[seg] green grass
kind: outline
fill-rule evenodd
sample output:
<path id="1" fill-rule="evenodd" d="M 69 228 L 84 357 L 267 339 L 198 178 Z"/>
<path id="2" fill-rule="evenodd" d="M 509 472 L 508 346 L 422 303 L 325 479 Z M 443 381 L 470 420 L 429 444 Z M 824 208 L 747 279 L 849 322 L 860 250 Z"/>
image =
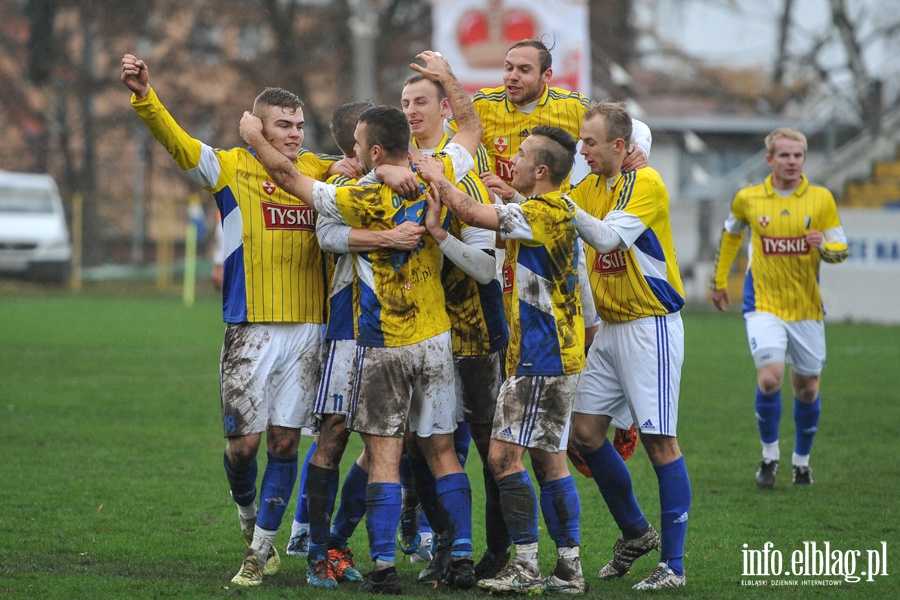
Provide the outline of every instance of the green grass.
<path id="1" fill-rule="evenodd" d="M 283 571 L 254 590 L 237 589 L 229 583 L 243 556 L 241 535 L 221 467 L 223 442 L 219 417 L 217 366 L 223 328 L 218 299 L 204 294 L 190 310 L 173 296 L 119 289 L 91 289 L 79 296 L 18 284 L 0 289 L 0 598 L 313 598 L 303 581 L 304 561 L 285 557 Z M 682 384 L 679 437 L 691 477 L 693 496 L 686 560 L 689 587 L 665 595 L 688 598 L 754 598 L 763 594 L 827 597 L 900 598 L 894 553 L 897 549 L 897 426 L 900 408 L 896 371 L 900 355 L 900 328 L 834 324 L 828 325 L 829 365 L 823 376 L 823 414 L 814 452 L 815 486 L 794 490 L 784 467 L 775 491 L 761 493 L 752 482 L 759 451 L 753 411 L 754 373 L 738 314 L 686 313 L 687 354 Z M 741 587 L 743 543 L 756 550 L 769 540 L 788 558 L 808 540 L 838 549 L 867 551 L 888 542 L 888 576 L 838 587 Z M 639 596 L 629 587 L 653 568 L 653 559 L 640 559 L 631 575 L 613 582 L 598 582 L 596 572 L 608 558 L 617 532 L 593 482 L 576 474 L 583 501 L 582 559 L 592 588 L 587 597 L 622 598 Z M 659 524 L 656 478 L 640 447 L 630 465 L 638 498 L 652 522 Z M 475 500 L 476 553 L 482 551 L 483 498 L 478 458 L 473 451 L 469 467 Z M 449 597 L 449 592 L 416 585 L 417 567 L 404 561 L 399 570 L 406 595 Z M 787 394 L 782 425 L 782 453 L 789 457 L 794 435 Z M 362 571 L 370 570 L 363 527 L 352 541 Z M 542 569 L 549 570 L 556 557 L 551 541 L 541 542 Z M 344 472 L 360 449 L 355 438 L 344 462 Z M 289 519 L 287 515 L 276 547 L 286 546 Z M 343 586 L 334 596 L 356 593 L 352 586 Z"/>

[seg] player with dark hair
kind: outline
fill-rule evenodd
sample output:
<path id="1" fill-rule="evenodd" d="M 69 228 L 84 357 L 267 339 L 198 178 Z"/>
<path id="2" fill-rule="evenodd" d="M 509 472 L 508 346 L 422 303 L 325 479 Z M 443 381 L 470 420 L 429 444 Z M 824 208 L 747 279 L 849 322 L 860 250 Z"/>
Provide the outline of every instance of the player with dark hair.
<path id="1" fill-rule="evenodd" d="M 318 383 L 325 295 L 321 253 L 315 237 L 315 213 L 296 197 L 273 184 L 253 152 L 243 147 L 219 151 L 189 136 L 172 118 L 149 85 L 149 70 L 145 62 L 127 53 L 122 60 L 121 81 L 133 92 L 132 105 L 149 130 L 170 153 L 187 175 L 214 195 L 222 220 L 224 245 L 223 316 L 227 326 L 221 360 L 221 394 L 224 431 L 227 441 L 223 462 L 248 547 L 240 569 L 231 582 L 243 586 L 259 585 L 264 577 L 279 571 L 281 561 L 272 545 L 297 478 L 297 451 L 302 427 L 313 425 L 312 408 Z M 253 110 L 262 125 L 262 135 L 283 159 L 313 178 L 324 180 L 332 163 L 302 149 L 304 120 L 300 99 L 286 89 L 268 88 L 255 99 Z M 267 463 L 259 491 L 259 509 L 256 502 L 257 455 L 264 430 L 266 434 Z"/>
<path id="2" fill-rule="evenodd" d="M 659 567 L 648 577 L 634 586 L 636 590 L 684 586 L 685 579 L 682 561 L 691 494 L 687 470 L 675 436 L 684 339 L 680 310 L 684 304 L 684 293 L 672 242 L 668 193 L 657 172 L 649 167 L 622 172 L 632 134 L 632 119 L 622 103 L 601 101 L 587 110 L 581 130 L 582 151 L 592 171 L 571 193 L 578 207 L 577 230 L 588 245 L 588 265 L 597 311 L 602 320 L 589 351 L 578 389 L 572 417 L 572 444 L 585 461 L 623 535 L 615 543 L 613 559 L 598 573 L 601 579 L 620 577 L 629 571 L 634 560 L 656 548 L 660 539 L 654 528 L 647 522 L 634 496 L 630 474 L 621 458 L 606 437 L 611 423 L 620 428 L 639 427 L 641 440 L 658 477 L 661 512 L 662 544 Z"/>
<path id="3" fill-rule="evenodd" d="M 579 374 L 584 364 L 585 327 L 578 280 L 579 245 L 575 224 L 575 206 L 560 189 L 568 176 L 576 148 L 574 137 L 556 127 L 536 126 L 520 146 L 512 164 L 513 186 L 528 197 L 521 204 L 487 205 L 476 202 L 447 180 L 436 165 L 424 159 L 416 164 L 421 176 L 429 182 L 436 200 L 445 203 L 464 223 L 499 232 L 508 244 L 503 270 L 504 301 L 510 332 L 505 378 L 497 402 L 488 457 L 489 466 L 497 483 L 503 517 L 516 550 L 514 561 L 493 577 L 479 580 L 478 585 L 493 592 L 540 593 L 544 591 L 580 594 L 587 590 L 580 563 L 580 502 L 564 453 L 567 426 Z M 538 564 L 538 502 L 523 460 L 527 449 L 541 488 L 540 504 L 549 533 L 557 544 L 558 558 L 554 573 L 543 579 Z"/>
<path id="4" fill-rule="evenodd" d="M 458 461 L 452 443 L 456 422 L 450 326 L 439 276 L 441 251 L 430 235 L 412 252 L 359 253 L 356 262 L 361 287 L 356 382 L 347 425 L 362 435 L 369 461 L 369 482 L 366 495 L 366 520 L 374 571 L 366 579 L 360 590 L 376 593 L 400 593 L 395 566 L 395 534 L 399 520 L 401 503 L 398 467 L 405 427 L 417 432 L 419 445 L 436 480 L 439 509 L 446 512 L 453 558 L 446 581 L 453 588 L 467 588 L 475 585 L 471 543 L 471 495 L 467 476 Z M 241 125 L 242 137 L 252 145 L 274 178 L 324 215 L 354 227 L 383 230 L 409 220 L 420 222 L 425 216 L 424 198 L 404 199 L 384 185 L 334 187 L 317 182 L 305 176 L 263 139 L 260 120 L 246 112 Z M 455 179 L 463 177 L 474 165 L 473 158 L 482 129 L 467 97 L 442 56 L 427 50 L 417 56 L 426 65 L 412 64 L 411 68 L 443 83 L 460 123 L 460 132 L 442 155 L 443 171 Z M 370 173 L 383 164 L 406 165 L 410 129 L 405 115 L 398 108 L 374 107 L 361 114 L 354 137 L 358 159 Z"/>
<path id="5" fill-rule="evenodd" d="M 848 258 L 849 250 L 832 194 L 826 188 L 810 184 L 803 171 L 807 155 L 807 139 L 800 131 L 780 127 L 766 136 L 767 162 L 773 173 L 763 183 L 743 189 L 734 198 L 730 214 L 724 226 L 711 287 L 713 304 L 722 312 L 730 301 L 727 288 L 728 271 L 738 252 L 745 231 L 749 229 L 751 251 L 744 284 L 743 310 L 750 349 L 757 370 L 756 415 L 762 446 L 762 456 L 755 478 L 759 488 L 768 489 L 774 486 L 780 458 L 779 431 L 781 412 L 781 391 L 786 362 L 789 366 L 794 394 L 795 447 L 792 457 L 792 480 L 795 485 L 811 485 L 813 481 L 809 458 L 820 415 L 819 383 L 826 356 L 822 298 L 819 286 L 820 262 L 839 263 Z"/>

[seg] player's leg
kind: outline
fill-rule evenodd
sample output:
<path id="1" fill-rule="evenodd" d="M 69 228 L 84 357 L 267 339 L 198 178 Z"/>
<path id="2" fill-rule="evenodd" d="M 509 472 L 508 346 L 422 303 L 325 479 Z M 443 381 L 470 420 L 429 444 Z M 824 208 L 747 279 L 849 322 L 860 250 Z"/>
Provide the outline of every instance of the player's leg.
<path id="1" fill-rule="evenodd" d="M 414 392 L 409 414 L 409 429 L 415 433 L 415 443 L 407 445 L 413 458 L 417 446 L 434 478 L 434 510 L 425 510 L 436 536 L 444 529 L 449 544 L 450 560 L 442 579 L 455 589 L 469 589 L 476 584 L 472 555 L 471 487 L 466 473 L 460 463 L 454 441 L 454 433 L 457 428 L 457 382 L 454 373 L 450 333 L 446 332 L 422 342 L 424 352 L 421 374 Z M 431 566 L 437 566 L 440 549 L 436 547 L 436 554 Z M 423 500 L 423 490 L 417 486 L 424 509 L 429 502 Z M 414 471 L 414 475 L 417 479 L 420 472 Z"/>
<path id="2" fill-rule="evenodd" d="M 821 371 L 824 367 L 826 354 L 824 327 L 824 323 L 820 321 L 802 321 L 787 324 L 789 338 L 788 353 L 788 360 L 791 365 L 791 380 L 794 393 L 794 416 L 796 436 L 795 446 L 792 458 L 792 480 L 795 485 L 809 485 L 813 483 L 809 459 L 815 435 L 817 431 L 821 409 L 821 402 L 819 388 Z"/>
<path id="3" fill-rule="evenodd" d="M 621 577 L 628 573 L 634 561 L 658 547 L 660 537 L 644 516 L 635 496 L 630 472 L 621 456 L 606 436 L 613 421 L 618 428 L 628 428 L 633 420 L 616 367 L 619 338 L 625 334 L 625 325 L 602 323 L 586 358 L 586 364 L 578 384 L 572 418 L 571 443 L 583 459 L 621 533 L 614 545 L 612 558 L 597 574 L 603 580 Z"/>
<path id="4" fill-rule="evenodd" d="M 687 470 L 676 439 L 681 372 L 684 355 L 684 332 L 680 315 L 676 314 L 639 320 L 625 328 L 626 343 L 621 347 L 624 356 L 647 356 L 656 353 L 657 361 L 644 361 L 623 378 L 623 388 L 641 432 L 642 441 L 656 473 L 659 488 L 661 545 L 659 566 L 650 576 L 635 585 L 635 589 L 652 589 L 684 586 L 686 581 L 683 562 L 685 541 L 691 500 L 691 490 Z"/>
<path id="5" fill-rule="evenodd" d="M 316 443 L 315 438 L 307 452 L 300 470 L 298 486 L 297 504 L 294 519 L 292 523 L 291 534 L 286 551 L 289 556 L 307 556 L 309 547 L 309 531 L 310 525 L 308 505 L 307 473 L 309 463 L 316 449 Z"/>
<path id="6" fill-rule="evenodd" d="M 348 572 L 348 567 L 353 567 L 358 575 L 352 552 L 349 547 L 349 541 L 357 526 L 364 516 L 366 508 L 365 501 L 368 481 L 367 458 L 364 450 L 347 473 L 341 488 L 340 502 L 332 523 L 328 546 L 330 560 L 334 563 L 336 559 L 339 565 L 335 569 L 336 573 L 343 573 L 344 579 L 350 580 L 351 576 Z"/>
<path id="7" fill-rule="evenodd" d="M 402 437 L 386 437 L 361 433 L 369 460 L 369 481 L 366 491 L 366 526 L 369 542 L 370 556 L 376 570 L 367 577 L 360 590 L 378 593 L 399 593 L 400 589 L 395 567 L 395 532 L 399 522 L 401 507 L 401 493 L 398 468 L 399 461 L 402 450 Z"/>
<path id="8" fill-rule="evenodd" d="M 749 346 L 757 371 L 757 385 L 755 397 L 755 410 L 762 447 L 762 457 L 755 477 L 757 485 L 764 489 L 773 488 L 780 460 L 779 437 L 780 421 L 782 409 L 781 390 L 785 366 L 785 360 L 788 338 L 784 322 L 773 315 L 759 312 L 745 314 L 745 320 Z"/>

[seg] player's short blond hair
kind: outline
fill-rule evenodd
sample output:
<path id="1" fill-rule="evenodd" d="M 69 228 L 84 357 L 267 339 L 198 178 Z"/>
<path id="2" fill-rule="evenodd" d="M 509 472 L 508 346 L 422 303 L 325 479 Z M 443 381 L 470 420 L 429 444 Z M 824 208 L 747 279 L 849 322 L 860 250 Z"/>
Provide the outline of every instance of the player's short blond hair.
<path id="1" fill-rule="evenodd" d="M 806 136 L 798 130 L 787 127 L 783 127 L 774 130 L 765 137 L 765 144 L 769 156 L 773 156 L 775 149 L 775 142 L 779 139 L 788 139 L 798 141 L 802 143 L 804 156 L 807 152 L 808 145 Z"/>

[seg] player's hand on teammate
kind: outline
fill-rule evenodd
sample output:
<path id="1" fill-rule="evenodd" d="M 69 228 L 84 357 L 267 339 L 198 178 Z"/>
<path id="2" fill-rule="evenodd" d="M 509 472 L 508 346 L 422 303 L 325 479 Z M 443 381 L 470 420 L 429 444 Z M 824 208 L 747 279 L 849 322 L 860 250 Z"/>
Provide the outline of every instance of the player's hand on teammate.
<path id="1" fill-rule="evenodd" d="M 719 290 L 712 290 L 712 301 L 716 308 L 720 311 L 725 311 L 727 305 L 730 304 L 730 298 L 727 289 L 723 289 Z"/>
<path id="2" fill-rule="evenodd" d="M 130 54 L 125 54 L 122 59 L 121 81 L 140 99 L 145 98 L 149 92 L 149 70 L 146 64 L 141 60 Z"/>
<path id="3" fill-rule="evenodd" d="M 433 183 L 444 177 L 444 165 L 442 161 L 433 157 L 422 157 L 414 163 L 415 168 L 421 178 L 429 183 Z"/>
<path id="4" fill-rule="evenodd" d="M 245 111 L 240 122 L 240 134 L 243 140 L 251 146 L 262 137 L 262 131 L 263 125 L 261 120 L 255 115 L 248 111 Z"/>
<path id="5" fill-rule="evenodd" d="M 357 159 L 344 157 L 331 165 L 328 171 L 330 176 L 339 174 L 350 179 L 360 179 L 363 175 Z"/>
<path id="6" fill-rule="evenodd" d="M 424 223 L 426 228 L 429 233 L 438 244 L 442 243 L 449 234 L 442 228 L 441 217 L 442 207 L 439 190 L 433 186 L 430 190 L 426 189 L 425 193 L 426 203 L 426 209 Z"/>
<path id="7" fill-rule="evenodd" d="M 452 71 L 448 62 L 441 53 L 428 50 L 426 50 L 415 57 L 425 63 L 424 67 L 416 63 L 411 63 L 410 68 L 427 78 L 433 81 L 441 81 L 448 77 L 452 77 Z"/>
<path id="8" fill-rule="evenodd" d="M 480 174 L 482 181 L 487 188 L 489 190 L 498 196 L 506 203 L 514 199 L 516 195 L 516 191 L 497 175 L 489 171 L 486 171 Z"/>
<path id="9" fill-rule="evenodd" d="M 383 164 L 376 167 L 375 172 L 376 176 L 386 185 L 406 198 L 412 200 L 418 198 L 421 194 L 420 183 L 415 174 L 407 168 L 396 165 Z"/>
<path id="10" fill-rule="evenodd" d="M 636 145 L 632 145 L 622 165 L 622 171 L 624 172 L 631 171 L 646 167 L 648 163 L 647 158 L 642 149 Z"/>
<path id="11" fill-rule="evenodd" d="M 383 232 L 388 241 L 386 245 L 391 248 L 399 250 L 407 251 L 415 249 L 419 244 L 422 237 L 427 229 L 421 225 L 411 220 L 405 221 L 396 227 Z"/>

